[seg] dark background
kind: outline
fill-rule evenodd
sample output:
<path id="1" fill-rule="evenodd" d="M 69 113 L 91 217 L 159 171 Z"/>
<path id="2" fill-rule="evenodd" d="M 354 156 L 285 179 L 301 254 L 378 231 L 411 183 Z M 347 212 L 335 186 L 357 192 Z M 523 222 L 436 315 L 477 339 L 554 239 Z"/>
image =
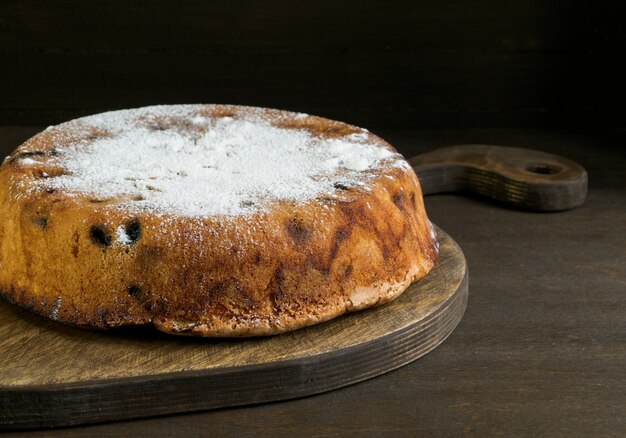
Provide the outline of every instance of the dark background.
<path id="1" fill-rule="evenodd" d="M 620 1 L 565 2 L 552 0 L 358 1 L 321 1 L 313 2 L 233 0 L 223 1 L 182 0 L 2 1 L 0 8 L 0 124 L 45 125 L 100 111 L 162 103 L 230 103 L 291 109 L 329 117 L 372 128 L 575 127 L 624 126 L 625 71 L 620 65 L 626 54 L 625 9 Z"/>
<path id="2" fill-rule="evenodd" d="M 453 236 L 465 253 L 470 271 L 470 299 L 464 318 L 449 338 L 433 352 L 401 369 L 357 385 L 298 400 L 190 414 L 39 432 L 34 436 L 113 437 L 124 435 L 149 436 L 459 436 L 623 436 L 626 429 L 626 275 L 626 158 L 625 101 L 626 17 L 624 2 L 478 0 L 265 2 L 251 1 L 98 0 L 49 2 L 31 0 L 0 2 L 0 152 L 6 154 L 47 125 L 94 112 L 160 103 L 230 103 L 274 107 L 326 116 L 372 129 L 408 156 L 440 146 L 465 143 L 496 144 L 540 149 L 569 157 L 588 169 L 590 190 L 586 205 L 564 213 L 544 214 L 511 210 L 475 198 L 444 194 L 425 198 L 429 218 Z"/>

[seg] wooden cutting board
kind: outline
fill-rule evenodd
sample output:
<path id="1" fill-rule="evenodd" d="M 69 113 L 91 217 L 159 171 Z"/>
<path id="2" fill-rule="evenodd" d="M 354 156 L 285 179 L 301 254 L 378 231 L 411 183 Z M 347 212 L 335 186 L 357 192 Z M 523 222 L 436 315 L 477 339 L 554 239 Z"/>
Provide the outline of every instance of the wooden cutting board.
<path id="1" fill-rule="evenodd" d="M 0 303 L 0 426 L 4 428 L 29 428 L 61 426 L 193 411 L 286 399 L 323 392 L 354 383 L 391 371 L 424 355 L 442 342 L 460 321 L 467 303 L 468 281 L 466 261 L 460 247 L 442 229 L 436 229 L 441 246 L 439 261 L 426 278 L 412 284 L 396 301 L 379 307 L 343 316 L 325 323 L 277 336 L 252 339 L 221 339 L 177 337 L 146 329 L 122 329 L 106 333 L 79 330 L 45 319 L 4 301 Z"/>
<path id="2" fill-rule="evenodd" d="M 144 328 L 127 328 L 107 333 L 83 331 L 55 323 L 0 300 L 0 428 L 29 428 L 61 426 L 193 411 L 286 399 L 318 393 L 354 383 L 388 372 L 421 357 L 441 343 L 460 321 L 467 303 L 468 282 L 466 261 L 459 246 L 442 229 L 437 229 L 441 247 L 439 260 L 427 277 L 413 284 L 396 300 L 386 305 L 341 317 L 325 323 L 274 337 L 230 340 L 175 337 Z M 565 210 L 583 204 L 587 191 L 587 174 L 581 166 L 564 158 L 532 150 L 482 145 L 463 145 L 439 149 L 410 159 L 426 194 L 456 191 L 471 192 L 522 208 L 543 211 Z"/>

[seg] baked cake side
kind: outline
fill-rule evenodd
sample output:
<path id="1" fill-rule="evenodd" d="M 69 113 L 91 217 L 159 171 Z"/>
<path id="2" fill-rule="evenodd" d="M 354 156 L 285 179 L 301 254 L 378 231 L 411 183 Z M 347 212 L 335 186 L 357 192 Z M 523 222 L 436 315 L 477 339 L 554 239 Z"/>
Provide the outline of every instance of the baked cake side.
<path id="1" fill-rule="evenodd" d="M 103 329 L 125 325 L 150 324 L 165 332 L 206 336 L 250 336 L 275 334 L 320 322 L 350 312 L 390 301 L 433 268 L 437 254 L 437 240 L 426 214 L 417 176 L 400 155 L 383 140 L 360 128 L 314 116 L 267 109 L 214 105 L 193 105 L 149 108 L 102 114 L 52 127 L 24 143 L 0 167 L 0 289 L 5 298 L 52 319 L 85 328 Z M 127 152 L 127 156 L 109 156 L 107 151 Z M 137 151 L 153 157 L 134 156 Z"/>

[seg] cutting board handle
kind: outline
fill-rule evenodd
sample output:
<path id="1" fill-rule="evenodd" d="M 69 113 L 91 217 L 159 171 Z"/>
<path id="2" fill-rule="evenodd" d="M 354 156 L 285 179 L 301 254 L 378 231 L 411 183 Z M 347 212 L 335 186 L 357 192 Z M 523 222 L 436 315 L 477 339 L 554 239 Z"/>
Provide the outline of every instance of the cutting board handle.
<path id="1" fill-rule="evenodd" d="M 583 167 L 573 161 L 556 155 L 534 150 L 510 147 L 471 144 L 444 147 L 413 157 L 409 161 L 419 178 L 424 195 L 446 192 L 468 192 L 492 198 L 517 207 L 539 211 L 559 211 L 571 209 L 584 203 L 587 193 L 587 173 Z"/>

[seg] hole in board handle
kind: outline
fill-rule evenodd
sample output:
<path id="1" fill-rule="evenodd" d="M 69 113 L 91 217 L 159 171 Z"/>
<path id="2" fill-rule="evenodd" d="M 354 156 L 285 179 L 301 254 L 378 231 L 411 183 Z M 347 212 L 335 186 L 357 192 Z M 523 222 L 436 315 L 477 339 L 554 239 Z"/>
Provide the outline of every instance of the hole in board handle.
<path id="1" fill-rule="evenodd" d="M 551 175 L 559 173 L 564 169 L 562 167 L 557 165 L 544 163 L 532 163 L 526 165 L 525 168 L 526 171 L 531 173 L 545 175 Z"/>

